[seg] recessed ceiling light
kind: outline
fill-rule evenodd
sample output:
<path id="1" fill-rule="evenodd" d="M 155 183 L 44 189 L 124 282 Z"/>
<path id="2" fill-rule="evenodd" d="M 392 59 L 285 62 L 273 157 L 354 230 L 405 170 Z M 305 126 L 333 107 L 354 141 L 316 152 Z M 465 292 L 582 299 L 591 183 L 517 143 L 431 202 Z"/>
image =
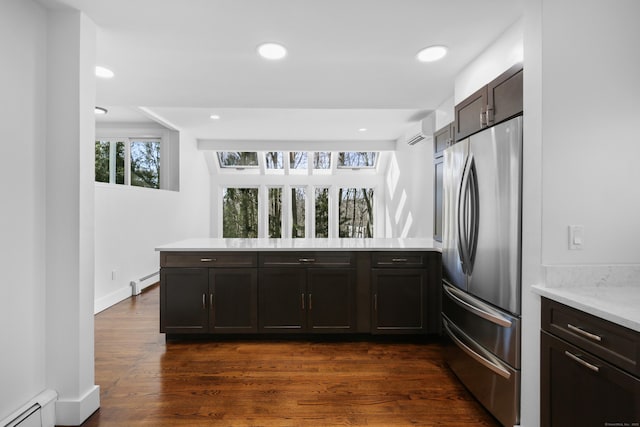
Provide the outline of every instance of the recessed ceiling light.
<path id="1" fill-rule="evenodd" d="M 219 120 L 221 117 L 220 116 L 216 114 L 212 114 L 211 116 L 210 114 L 210 118 L 214 120 Z"/>
<path id="2" fill-rule="evenodd" d="M 359 128 L 358 131 L 361 132 L 366 132 L 367 130 L 367 128 Z"/>
<path id="3" fill-rule="evenodd" d="M 425 48 L 417 53 L 416 58 L 421 62 L 431 62 L 439 60 L 443 58 L 447 53 L 447 48 L 444 46 L 432 46 Z"/>
<path id="4" fill-rule="evenodd" d="M 97 114 L 102 115 L 107 114 L 107 110 L 108 111 L 106 108 L 95 106 L 94 109 L 94 113 Z"/>
<path id="5" fill-rule="evenodd" d="M 285 47 L 279 44 L 275 43 L 265 43 L 258 46 L 258 52 L 263 58 L 272 60 L 276 60 L 284 58 L 287 54 L 287 51 Z"/>
<path id="6" fill-rule="evenodd" d="M 104 78 L 110 78 L 114 77 L 114 75 L 113 71 L 101 66 L 96 66 L 95 69 L 95 74 L 97 77 Z"/>

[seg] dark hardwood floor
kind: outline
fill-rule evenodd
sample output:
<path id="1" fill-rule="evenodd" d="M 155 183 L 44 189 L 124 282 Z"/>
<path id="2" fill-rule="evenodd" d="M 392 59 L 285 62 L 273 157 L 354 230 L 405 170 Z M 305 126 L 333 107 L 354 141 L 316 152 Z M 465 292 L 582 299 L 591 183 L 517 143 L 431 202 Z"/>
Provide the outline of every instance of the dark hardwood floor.
<path id="1" fill-rule="evenodd" d="M 350 340 L 303 338 L 298 339 L 259 337 L 197 341 L 165 341 L 165 335 L 159 333 L 159 289 L 157 285 L 139 295 L 97 314 L 95 321 L 95 356 L 96 382 L 101 388 L 101 408 L 84 423 L 85 427 L 126 426 L 333 426 L 340 425 L 391 426 L 417 425 L 424 426 L 498 426 L 497 422 L 473 399 L 443 363 L 439 339 L 378 339 L 374 337 L 361 337 Z"/>

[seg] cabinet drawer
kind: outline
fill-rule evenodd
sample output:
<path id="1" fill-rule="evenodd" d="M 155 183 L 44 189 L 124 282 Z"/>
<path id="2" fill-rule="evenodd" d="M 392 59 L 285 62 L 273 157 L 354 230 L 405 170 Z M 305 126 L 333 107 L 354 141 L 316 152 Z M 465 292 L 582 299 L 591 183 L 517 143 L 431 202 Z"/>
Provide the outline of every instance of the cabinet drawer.
<path id="1" fill-rule="evenodd" d="M 620 368 L 635 375 L 640 375 L 639 361 L 640 357 L 640 333 L 545 298 L 542 298 L 542 314 L 541 325 L 543 329 L 593 354 L 598 356 Z"/>
<path id="2" fill-rule="evenodd" d="M 373 267 L 380 268 L 418 268 L 426 266 L 426 258 L 425 253 L 419 252 L 374 252 L 372 255 L 372 263 Z"/>
<path id="3" fill-rule="evenodd" d="M 257 267 L 257 254 L 252 252 L 161 252 L 160 259 L 160 263 L 161 267 Z"/>
<path id="4" fill-rule="evenodd" d="M 352 267 L 355 263 L 353 253 L 349 252 L 268 252 L 259 254 L 259 265 L 262 267 L 286 267 L 307 266 L 320 267 L 324 266 L 329 267 Z"/>

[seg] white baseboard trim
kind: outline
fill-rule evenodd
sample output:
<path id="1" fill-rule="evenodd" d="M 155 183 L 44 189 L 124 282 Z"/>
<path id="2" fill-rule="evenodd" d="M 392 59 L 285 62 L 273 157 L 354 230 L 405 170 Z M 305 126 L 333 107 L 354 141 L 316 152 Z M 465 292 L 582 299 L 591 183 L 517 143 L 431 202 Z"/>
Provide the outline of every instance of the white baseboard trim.
<path id="1" fill-rule="evenodd" d="M 94 303 L 94 314 L 96 314 L 130 297 L 131 297 L 131 286 L 125 286 L 109 294 L 95 300 Z"/>
<path id="2" fill-rule="evenodd" d="M 94 385 L 84 396 L 76 400 L 58 399 L 55 405 L 56 425 L 71 426 L 79 426 L 100 407 L 100 386 Z"/>

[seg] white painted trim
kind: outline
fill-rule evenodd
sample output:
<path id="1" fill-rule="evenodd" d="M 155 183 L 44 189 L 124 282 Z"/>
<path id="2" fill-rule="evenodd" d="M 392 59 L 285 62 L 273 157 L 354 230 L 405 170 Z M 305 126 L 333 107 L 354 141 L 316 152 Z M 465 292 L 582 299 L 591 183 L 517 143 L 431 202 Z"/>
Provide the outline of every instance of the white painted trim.
<path id="1" fill-rule="evenodd" d="M 81 398 L 72 400 L 68 399 L 58 399 L 55 404 L 56 420 L 56 425 L 73 426 L 79 426 L 100 407 L 100 387 L 94 384 Z"/>
<path id="2" fill-rule="evenodd" d="M 94 300 L 94 315 L 126 299 L 132 295 L 131 285 L 126 285 L 98 299 Z"/>
<path id="3" fill-rule="evenodd" d="M 197 144 L 198 150 L 231 151 L 310 151 L 316 152 L 319 151 L 340 152 L 345 151 L 345 147 L 349 147 L 349 151 L 396 151 L 396 141 L 392 140 L 322 141 L 294 140 L 279 140 L 275 141 L 259 140 L 237 140 L 197 139 Z M 270 147 L 266 150 L 265 147 Z"/>

